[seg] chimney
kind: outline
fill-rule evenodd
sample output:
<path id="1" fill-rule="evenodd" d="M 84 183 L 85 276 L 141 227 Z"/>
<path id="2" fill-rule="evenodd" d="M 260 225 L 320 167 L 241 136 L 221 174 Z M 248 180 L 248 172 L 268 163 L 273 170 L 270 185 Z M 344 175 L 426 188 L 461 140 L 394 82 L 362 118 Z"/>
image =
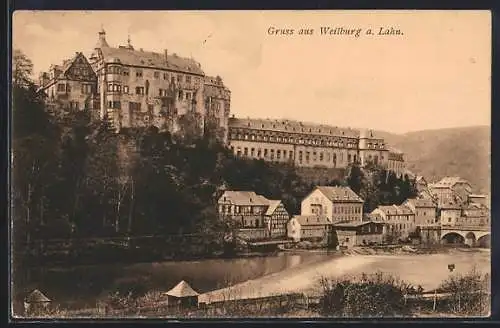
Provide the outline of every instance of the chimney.
<path id="1" fill-rule="evenodd" d="M 164 49 L 164 54 L 165 60 L 168 64 L 168 49 Z"/>

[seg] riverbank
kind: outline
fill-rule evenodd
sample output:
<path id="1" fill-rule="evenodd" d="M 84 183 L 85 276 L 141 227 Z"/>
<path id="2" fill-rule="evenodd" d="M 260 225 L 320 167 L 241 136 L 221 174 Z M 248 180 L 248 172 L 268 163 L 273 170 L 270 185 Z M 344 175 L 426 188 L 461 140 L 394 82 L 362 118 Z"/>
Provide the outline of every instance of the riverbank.
<path id="1" fill-rule="evenodd" d="M 486 250 L 470 249 L 471 250 L 446 248 L 436 253 L 426 254 L 422 253 L 418 254 L 408 249 L 402 251 L 396 250 L 392 251 L 380 250 L 371 254 L 361 254 L 362 250 L 355 248 L 333 258 L 326 258 L 312 266 L 300 266 L 217 290 L 202 294 L 199 302 L 213 302 L 222 300 L 242 298 L 255 298 L 290 293 L 304 293 L 313 295 L 318 289 L 318 285 L 321 278 L 333 278 L 362 273 L 369 273 L 379 271 L 394 274 L 416 286 L 420 285 L 425 290 L 432 290 L 437 288 L 440 282 L 446 279 L 450 274 L 447 264 L 454 264 L 457 272 L 466 272 L 475 267 L 485 273 L 490 273 L 490 252 Z M 370 252 L 366 248 L 364 252 Z"/>

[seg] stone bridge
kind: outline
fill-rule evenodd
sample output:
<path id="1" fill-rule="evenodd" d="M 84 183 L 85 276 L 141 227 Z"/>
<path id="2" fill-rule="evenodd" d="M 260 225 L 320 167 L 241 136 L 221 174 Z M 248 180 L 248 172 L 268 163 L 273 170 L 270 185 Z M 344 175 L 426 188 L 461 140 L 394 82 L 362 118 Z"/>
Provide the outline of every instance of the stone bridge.
<path id="1" fill-rule="evenodd" d="M 475 245 L 490 247 L 491 229 L 489 226 L 442 226 L 441 231 L 441 240 L 450 243 L 463 243 L 470 246 L 477 246 Z"/>

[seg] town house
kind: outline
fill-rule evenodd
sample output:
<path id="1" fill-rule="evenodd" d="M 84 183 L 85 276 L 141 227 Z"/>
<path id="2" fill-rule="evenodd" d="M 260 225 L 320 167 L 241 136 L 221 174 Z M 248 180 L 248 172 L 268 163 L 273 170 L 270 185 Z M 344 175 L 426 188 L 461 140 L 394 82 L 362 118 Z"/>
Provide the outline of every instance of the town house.
<path id="1" fill-rule="evenodd" d="M 235 226 L 235 230 L 240 237 L 246 240 L 257 240 L 279 238 L 286 238 L 286 225 L 289 219 L 289 215 L 286 209 L 280 200 L 270 200 L 252 191 L 225 191 L 218 201 L 217 207 L 219 218 L 226 221 L 229 220 Z"/>
<path id="2" fill-rule="evenodd" d="M 340 187 L 318 186 L 308 195 L 301 201 L 301 215 L 305 216 L 316 215 L 321 215 L 327 217 L 332 223 L 339 222 L 361 222 L 363 215 L 363 200 L 348 187 L 338 186 Z"/>
<path id="3" fill-rule="evenodd" d="M 332 224 L 326 216 L 322 215 L 297 215 L 292 217 L 288 223 L 287 227 L 288 233 L 288 237 L 293 239 L 296 242 L 303 240 L 311 241 L 316 242 L 327 242 L 328 238 L 332 231 Z"/>
<path id="4" fill-rule="evenodd" d="M 356 246 L 382 244 L 383 240 L 383 223 L 377 222 L 366 221 L 364 222 L 353 222 L 339 223 L 334 225 L 334 233 L 336 233 L 339 246 L 350 248 Z"/>
<path id="5" fill-rule="evenodd" d="M 386 205 L 384 206 L 379 206 L 371 213 L 377 222 L 381 222 L 385 224 L 385 229 L 384 234 L 393 238 L 403 239 L 408 238 L 410 234 L 416 230 L 415 219 L 415 214 L 408 206 L 402 205 Z"/>

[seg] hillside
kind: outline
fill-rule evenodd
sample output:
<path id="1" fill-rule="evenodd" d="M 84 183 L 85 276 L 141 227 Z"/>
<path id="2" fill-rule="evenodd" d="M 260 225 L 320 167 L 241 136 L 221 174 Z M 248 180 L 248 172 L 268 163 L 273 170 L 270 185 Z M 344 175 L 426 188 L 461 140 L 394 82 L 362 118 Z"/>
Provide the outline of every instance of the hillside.
<path id="1" fill-rule="evenodd" d="M 422 175 L 429 181 L 435 181 L 444 176 L 460 176 L 470 181 L 475 192 L 490 194 L 490 181 L 491 163 L 490 159 L 491 147 L 490 126 L 475 126 L 471 127 L 419 131 L 406 133 L 401 135 L 384 132 L 377 132 L 390 145 L 405 152 L 409 170 L 417 174 Z"/>

